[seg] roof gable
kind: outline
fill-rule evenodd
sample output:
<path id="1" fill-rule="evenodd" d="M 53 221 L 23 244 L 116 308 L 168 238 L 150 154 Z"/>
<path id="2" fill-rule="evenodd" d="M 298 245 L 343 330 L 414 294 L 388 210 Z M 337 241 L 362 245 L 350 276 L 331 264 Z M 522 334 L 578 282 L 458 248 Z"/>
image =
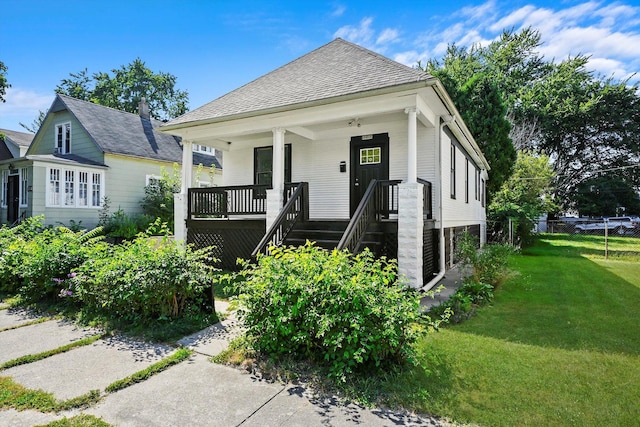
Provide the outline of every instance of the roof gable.
<path id="1" fill-rule="evenodd" d="M 49 114 L 66 109 L 74 116 L 102 152 L 164 161 L 181 162 L 182 152 L 178 139 L 170 135 L 156 131 L 161 122 L 151 119 L 142 118 L 138 115 L 122 111 L 63 95 L 57 95 Z"/>
<path id="2" fill-rule="evenodd" d="M 429 74 L 403 65 L 362 47 L 338 38 L 327 44 L 253 81 L 203 106 L 169 122 L 167 126 L 232 116 L 327 99 L 432 79 Z"/>

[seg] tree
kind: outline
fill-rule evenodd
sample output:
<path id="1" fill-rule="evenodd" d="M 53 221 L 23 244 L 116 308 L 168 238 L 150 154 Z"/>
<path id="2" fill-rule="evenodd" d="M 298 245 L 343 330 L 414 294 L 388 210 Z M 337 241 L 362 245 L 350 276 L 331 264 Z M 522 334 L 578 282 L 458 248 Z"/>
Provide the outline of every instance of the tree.
<path id="1" fill-rule="evenodd" d="M 70 73 L 70 78 L 62 80 L 60 84 L 55 88 L 56 93 L 63 94 L 113 108 L 133 113 L 138 113 L 138 105 L 142 97 L 145 97 L 149 105 L 151 117 L 160 120 L 168 120 L 185 113 L 188 108 L 188 93 L 175 88 L 177 78 L 171 74 L 161 72 L 153 73 L 140 58 L 127 65 L 110 71 L 112 73 L 98 72 L 90 76 L 87 69 L 81 71 L 77 73 Z"/>
<path id="2" fill-rule="evenodd" d="M 618 176 L 606 175 L 584 181 L 578 185 L 572 198 L 576 201 L 575 207 L 582 216 L 616 216 L 626 214 L 635 215 L 640 214 L 640 201 L 638 194 L 630 184 Z"/>
<path id="3" fill-rule="evenodd" d="M 488 162 L 491 169 L 487 187 L 489 200 L 510 175 L 516 158 L 516 152 L 509 137 L 510 123 L 506 118 L 507 108 L 499 88 L 489 75 L 481 71 L 482 67 L 473 53 L 451 46 L 442 64 L 431 60 L 426 66 L 427 71 L 441 80 L 454 102 L 467 126 L 479 145 Z"/>
<path id="4" fill-rule="evenodd" d="M 505 230 L 509 219 L 515 219 L 518 225 L 518 234 L 525 242 L 535 221 L 543 214 L 552 211 L 556 208 L 552 200 L 552 185 L 554 174 L 549 157 L 525 150 L 518 152 L 513 173 L 495 195 L 489 207 L 489 219 L 494 222 L 496 230 L 500 231 Z"/>
<path id="5" fill-rule="evenodd" d="M 602 174 L 604 170 L 623 171 L 615 174 L 637 190 L 640 186 L 640 174 L 633 172 L 640 160 L 640 87 L 627 80 L 617 81 L 612 78 L 603 78 L 586 69 L 590 58 L 581 55 L 556 63 L 545 60 L 539 52 L 541 33 L 535 29 L 527 28 L 517 32 L 507 30 L 496 40 L 484 47 L 477 45 L 466 47 L 450 46 L 442 60 L 430 60 L 426 69 L 442 80 L 448 91 L 453 86 L 462 87 L 476 75 L 482 74 L 497 87 L 507 109 L 505 117 L 511 124 L 510 136 L 518 149 L 530 149 L 540 154 L 545 153 L 549 156 L 556 172 L 555 184 L 556 198 L 565 209 L 575 207 L 576 188 L 584 181 Z M 490 183 L 503 167 L 493 168 L 490 147 L 500 147 L 496 140 L 490 140 L 489 146 L 482 146 L 492 167 Z M 476 119 L 469 118 L 461 111 L 464 119 L 472 123 L 483 116 L 488 120 L 488 115 L 482 111 L 475 112 Z M 471 103 L 470 108 L 481 110 L 487 106 L 476 107 Z"/>
<path id="6" fill-rule="evenodd" d="M 6 103 L 5 97 L 7 88 L 11 87 L 11 86 L 8 82 L 6 77 L 7 69 L 6 65 L 1 61 L 0 62 L 0 101 L 4 103 L 5 101 Z"/>
<path id="7" fill-rule="evenodd" d="M 46 115 L 46 111 L 39 110 L 39 112 L 38 117 L 34 119 L 30 126 L 19 121 L 19 125 L 29 132 L 36 134 L 39 129 L 43 123 L 45 119 Z"/>

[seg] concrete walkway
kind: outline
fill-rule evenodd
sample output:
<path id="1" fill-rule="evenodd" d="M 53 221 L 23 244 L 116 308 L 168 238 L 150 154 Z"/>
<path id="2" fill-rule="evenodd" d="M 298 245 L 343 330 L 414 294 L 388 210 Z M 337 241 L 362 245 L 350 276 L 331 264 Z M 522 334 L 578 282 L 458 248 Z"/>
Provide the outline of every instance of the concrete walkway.
<path id="1" fill-rule="evenodd" d="M 42 424 L 81 413 L 92 414 L 115 426 L 309 426 L 452 426 L 443 420 L 377 409 L 363 408 L 353 404 L 346 405 L 333 398 L 317 399 L 302 385 L 264 381 L 240 370 L 211 363 L 208 357 L 225 349 L 229 339 L 240 331 L 240 324 L 230 315 L 225 321 L 183 339 L 177 343 L 195 350 L 191 358 L 141 382 L 114 393 L 103 391 L 108 384 L 141 370 L 171 354 L 175 349 L 167 345 L 150 344 L 121 337 L 111 337 L 35 362 L 1 371 L 0 376 L 8 376 L 28 388 L 49 391 L 59 400 L 69 399 L 99 389 L 103 399 L 88 409 L 46 414 L 34 411 L 0 410 L 0 425 L 25 427 Z M 34 318 L 28 313 L 9 309 L 0 311 L 0 363 L 17 357 L 53 349 L 100 332 L 92 329 L 84 329 L 60 320 L 53 320 L 19 327 Z M 226 308 L 222 303 L 217 309 L 223 312 Z"/>

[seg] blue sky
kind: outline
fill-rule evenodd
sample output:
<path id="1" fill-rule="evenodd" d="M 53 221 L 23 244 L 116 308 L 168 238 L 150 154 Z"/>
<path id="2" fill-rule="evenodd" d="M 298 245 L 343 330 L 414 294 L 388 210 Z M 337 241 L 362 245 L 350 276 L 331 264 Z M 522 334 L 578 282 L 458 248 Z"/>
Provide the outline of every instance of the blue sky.
<path id="1" fill-rule="evenodd" d="M 4 104 L 0 104 L 0 128 L 23 131 L 18 122 L 30 124 L 40 111 L 48 109 L 53 99 L 55 86 L 65 77 L 87 68 L 90 73 L 118 68 L 140 57 L 153 72 L 169 72 L 177 77 L 177 87 L 189 93 L 190 109 L 196 108 L 338 37 L 354 42 L 410 66 L 430 58 L 440 58 L 448 44 L 468 45 L 491 42 L 506 28 L 534 27 L 541 31 L 544 43 L 540 51 L 546 58 L 560 60 L 579 53 L 591 55 L 590 68 L 603 75 L 623 79 L 640 70 L 640 1 L 531 0 L 443 1 L 422 0 L 394 1 L 317 1 L 115 0 L 103 2 L 88 0 L 3 0 L 0 30 L 0 59 L 8 68 L 9 89 Z"/>

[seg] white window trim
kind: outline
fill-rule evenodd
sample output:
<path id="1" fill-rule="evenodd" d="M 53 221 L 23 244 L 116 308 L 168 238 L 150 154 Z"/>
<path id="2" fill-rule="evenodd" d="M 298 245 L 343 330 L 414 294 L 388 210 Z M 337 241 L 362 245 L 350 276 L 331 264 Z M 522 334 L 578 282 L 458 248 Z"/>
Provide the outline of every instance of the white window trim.
<path id="1" fill-rule="evenodd" d="M 7 206 L 6 200 L 7 196 L 7 190 L 8 182 L 9 170 L 3 170 L 0 178 L 0 205 L 2 208 L 6 208 Z"/>
<path id="2" fill-rule="evenodd" d="M 20 168 L 19 178 L 20 182 L 19 187 L 19 207 L 24 208 L 28 207 L 28 168 Z"/>
<path id="3" fill-rule="evenodd" d="M 57 167 L 48 166 L 46 169 L 46 183 L 45 206 L 49 208 L 76 209 L 98 209 L 102 208 L 103 200 L 106 194 L 106 183 L 104 171 L 85 168 Z M 72 171 L 74 175 L 73 191 L 74 191 L 73 199 L 74 205 L 65 205 L 64 180 L 66 171 Z M 51 193 L 50 182 L 51 170 L 60 170 L 59 180 L 60 185 L 59 204 L 55 204 L 51 203 Z M 80 172 L 87 172 L 87 205 L 80 205 Z M 92 204 L 92 193 L 93 175 L 100 175 L 100 195 L 97 206 Z"/>
<path id="4" fill-rule="evenodd" d="M 72 137 L 71 139 L 72 132 L 71 121 L 67 122 L 61 123 L 55 125 L 54 140 L 54 153 L 67 154 L 71 153 L 72 149 Z M 63 134 L 62 147 L 58 147 L 58 129 L 62 127 Z M 68 152 L 66 149 L 66 145 L 65 132 L 64 132 L 67 125 L 69 126 L 69 137 L 68 142 L 69 148 Z"/>
<path id="5" fill-rule="evenodd" d="M 26 174 L 28 174 L 28 168 L 19 168 L 18 173 L 12 172 L 11 174 L 9 170 L 3 170 L 0 176 L 0 207 L 4 208 L 8 208 L 6 197 L 7 199 L 7 194 L 8 176 L 19 176 L 19 188 L 18 192 L 19 196 L 19 208 L 24 208 L 28 207 L 28 197 L 27 193 L 28 189 L 28 177 L 25 181 Z"/>

